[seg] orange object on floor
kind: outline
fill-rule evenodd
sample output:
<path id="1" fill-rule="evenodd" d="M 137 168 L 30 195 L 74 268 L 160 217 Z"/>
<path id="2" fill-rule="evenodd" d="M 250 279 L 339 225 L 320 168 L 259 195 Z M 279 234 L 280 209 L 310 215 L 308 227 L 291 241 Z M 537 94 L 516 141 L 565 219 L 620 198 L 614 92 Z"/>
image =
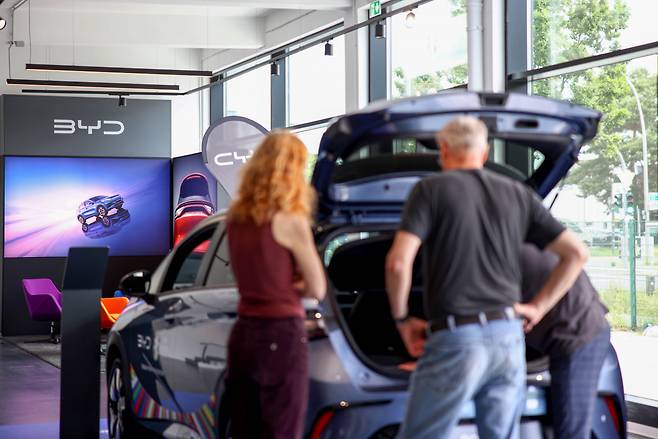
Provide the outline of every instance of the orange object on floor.
<path id="1" fill-rule="evenodd" d="M 114 297 L 112 298 L 101 298 L 100 309 L 101 329 L 110 329 L 116 321 L 121 313 L 130 300 L 126 297 Z"/>

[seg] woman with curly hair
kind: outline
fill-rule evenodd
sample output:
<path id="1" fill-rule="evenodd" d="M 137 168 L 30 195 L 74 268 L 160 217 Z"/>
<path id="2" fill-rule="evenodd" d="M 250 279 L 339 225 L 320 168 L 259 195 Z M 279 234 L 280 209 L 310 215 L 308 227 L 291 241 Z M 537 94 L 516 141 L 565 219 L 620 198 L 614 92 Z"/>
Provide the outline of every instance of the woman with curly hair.
<path id="1" fill-rule="evenodd" d="M 310 228 L 314 194 L 304 175 L 307 157 L 307 148 L 294 134 L 282 131 L 269 134 L 243 169 L 242 178 L 237 197 L 229 209 L 227 229 L 230 257 L 240 296 L 237 321 L 230 336 L 228 350 L 227 390 L 230 394 L 231 436 L 236 439 L 257 438 L 297 439 L 302 437 L 308 396 L 308 353 L 304 323 L 305 313 L 301 303 L 302 296 L 322 300 L 326 291 L 326 281 Z"/>

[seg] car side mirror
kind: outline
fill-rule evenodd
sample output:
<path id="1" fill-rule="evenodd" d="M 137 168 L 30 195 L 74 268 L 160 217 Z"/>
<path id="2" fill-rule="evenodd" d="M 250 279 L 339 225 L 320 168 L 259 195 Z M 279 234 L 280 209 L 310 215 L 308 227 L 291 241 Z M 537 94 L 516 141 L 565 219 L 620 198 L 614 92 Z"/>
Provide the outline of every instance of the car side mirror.
<path id="1" fill-rule="evenodd" d="M 148 303 L 153 303 L 156 296 L 148 293 L 151 279 L 151 273 L 147 270 L 137 270 L 125 275 L 120 281 L 118 289 L 126 296 L 133 297 L 145 300 Z"/>

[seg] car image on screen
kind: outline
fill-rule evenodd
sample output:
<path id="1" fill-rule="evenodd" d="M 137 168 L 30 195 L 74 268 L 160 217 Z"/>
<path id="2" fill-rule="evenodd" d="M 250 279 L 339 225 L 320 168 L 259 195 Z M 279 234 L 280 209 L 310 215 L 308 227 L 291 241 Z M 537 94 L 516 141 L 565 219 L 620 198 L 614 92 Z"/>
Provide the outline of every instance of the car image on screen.
<path id="1" fill-rule="evenodd" d="M 189 233 L 199 222 L 216 212 L 210 194 L 208 180 L 202 173 L 191 173 L 184 177 L 180 185 L 180 194 L 176 205 L 174 217 L 174 245 Z"/>
<path id="2" fill-rule="evenodd" d="M 80 223 L 85 224 L 89 218 L 103 218 L 107 216 L 110 211 L 114 209 L 118 210 L 122 209 L 124 201 L 120 194 L 116 194 L 111 196 L 98 195 L 84 201 L 79 205 L 77 218 Z"/>

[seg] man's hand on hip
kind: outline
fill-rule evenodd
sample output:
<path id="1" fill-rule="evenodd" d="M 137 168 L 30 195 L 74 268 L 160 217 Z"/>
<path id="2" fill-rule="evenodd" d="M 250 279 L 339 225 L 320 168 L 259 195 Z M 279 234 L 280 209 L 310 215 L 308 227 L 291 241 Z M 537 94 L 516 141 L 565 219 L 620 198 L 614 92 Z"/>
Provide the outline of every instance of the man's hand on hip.
<path id="1" fill-rule="evenodd" d="M 537 305 L 530 303 L 517 303 L 513 306 L 515 312 L 523 319 L 524 323 L 524 331 L 527 333 L 533 329 L 535 325 L 539 323 L 543 317 L 543 313 L 539 309 Z"/>
<path id="2" fill-rule="evenodd" d="M 421 356 L 423 352 L 425 342 L 427 338 L 427 321 L 413 317 L 411 317 L 406 320 L 397 324 L 398 330 L 407 350 L 412 357 L 417 358 Z"/>

